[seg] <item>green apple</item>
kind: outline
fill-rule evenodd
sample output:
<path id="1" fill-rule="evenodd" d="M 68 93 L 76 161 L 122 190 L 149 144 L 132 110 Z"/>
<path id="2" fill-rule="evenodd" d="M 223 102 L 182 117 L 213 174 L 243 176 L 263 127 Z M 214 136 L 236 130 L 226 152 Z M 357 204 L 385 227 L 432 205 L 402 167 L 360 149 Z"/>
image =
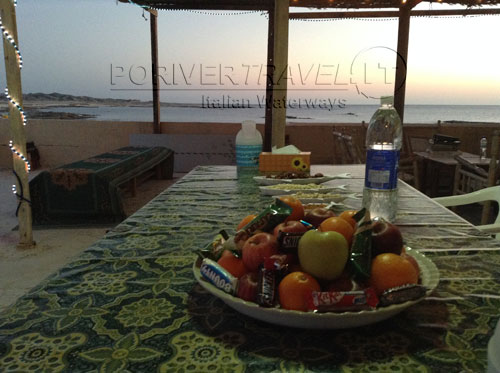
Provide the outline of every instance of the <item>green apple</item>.
<path id="1" fill-rule="evenodd" d="M 304 271 L 319 279 L 326 280 L 333 280 L 337 278 L 342 274 L 348 259 L 349 251 L 348 242 L 342 234 L 332 231 L 321 232 L 317 230 L 308 230 L 300 239 L 298 245 L 298 254 L 300 265 Z"/>

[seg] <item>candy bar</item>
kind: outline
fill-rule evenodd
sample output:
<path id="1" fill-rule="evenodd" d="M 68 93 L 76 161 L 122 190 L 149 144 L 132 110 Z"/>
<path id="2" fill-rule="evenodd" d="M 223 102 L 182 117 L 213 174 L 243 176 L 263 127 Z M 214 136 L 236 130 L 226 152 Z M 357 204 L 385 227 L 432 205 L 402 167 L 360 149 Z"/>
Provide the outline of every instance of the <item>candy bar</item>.
<path id="1" fill-rule="evenodd" d="M 239 231 L 236 234 L 234 240 L 238 248 L 241 249 L 245 241 L 254 234 L 259 231 L 268 232 L 274 228 L 277 225 L 285 220 L 292 212 L 292 208 L 287 204 L 279 199 L 276 199 L 274 204 L 270 205 L 265 209 L 256 217 L 252 220 Z"/>
<path id="2" fill-rule="evenodd" d="M 300 238 L 303 236 L 304 232 L 286 232 L 280 231 L 278 235 L 278 243 L 280 246 L 282 250 L 296 252 Z"/>
<path id="3" fill-rule="evenodd" d="M 197 251 L 198 256 L 202 259 L 207 258 L 217 261 L 220 257 L 226 246 L 229 239 L 229 236 L 225 230 L 221 230 L 214 238 L 213 240 L 202 249 Z"/>
<path id="4" fill-rule="evenodd" d="M 256 300 L 258 304 L 264 307 L 273 307 L 274 305 L 276 293 L 276 271 L 263 268 L 261 268 L 259 274 L 259 280 Z"/>
<path id="5" fill-rule="evenodd" d="M 267 257 L 264 261 L 264 268 L 270 270 L 280 271 L 288 268 L 289 265 L 293 263 L 297 260 L 295 255 L 291 254 L 276 254 L 269 257 Z"/>
<path id="6" fill-rule="evenodd" d="M 204 278 L 218 288 L 229 294 L 234 294 L 236 290 L 238 279 L 233 276 L 213 260 L 206 258 L 204 258 L 200 267 L 200 272 L 203 278 Z"/>
<path id="7" fill-rule="evenodd" d="M 308 299 L 308 309 L 320 312 L 337 311 L 355 311 L 367 309 L 375 309 L 379 301 L 373 288 L 368 288 L 360 291 L 355 291 L 337 292 L 333 291 L 327 292 L 318 292 L 314 291 L 309 294 Z"/>
<path id="8" fill-rule="evenodd" d="M 425 286 L 414 284 L 409 284 L 389 289 L 383 292 L 380 296 L 380 305 L 385 306 L 393 304 L 398 304 L 413 300 L 419 299 L 425 295 L 427 289 Z"/>

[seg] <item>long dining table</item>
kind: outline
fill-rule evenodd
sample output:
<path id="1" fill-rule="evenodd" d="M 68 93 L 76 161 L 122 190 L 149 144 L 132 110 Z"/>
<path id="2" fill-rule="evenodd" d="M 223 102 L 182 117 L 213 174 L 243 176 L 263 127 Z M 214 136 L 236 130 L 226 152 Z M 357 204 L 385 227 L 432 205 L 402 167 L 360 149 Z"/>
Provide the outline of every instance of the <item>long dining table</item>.
<path id="1" fill-rule="evenodd" d="M 400 182 L 398 192 L 399 206 L 396 224 L 401 228 L 406 245 L 419 251 L 432 260 L 439 270 L 440 283 L 430 296 L 389 319 L 360 327 L 341 329 L 311 329 L 281 326 L 257 320 L 234 310 L 200 286 L 193 276 L 193 264 L 197 257 L 196 251 L 208 244 L 221 228 L 233 233 L 238 222 L 247 214 L 259 212 L 272 202 L 272 197 L 261 194 L 253 178 L 255 173 L 229 166 L 198 166 L 134 214 L 118 225 L 74 260 L 43 281 L 0 314 L 0 372 L 333 372 L 484 372 L 487 364 L 487 345 L 500 316 L 500 243 L 405 183 Z M 350 171 L 352 178 L 330 181 L 329 185 L 346 185 L 345 209 L 360 209 L 364 172 L 363 165 L 313 166 L 311 171 L 332 175 Z"/>

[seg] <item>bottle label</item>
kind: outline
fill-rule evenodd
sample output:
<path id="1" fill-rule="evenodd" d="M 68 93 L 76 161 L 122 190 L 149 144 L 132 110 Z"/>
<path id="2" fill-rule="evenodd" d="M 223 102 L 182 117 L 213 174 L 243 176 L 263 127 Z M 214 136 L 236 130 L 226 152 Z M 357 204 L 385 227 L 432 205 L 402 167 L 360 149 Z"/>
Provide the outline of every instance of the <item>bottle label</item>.
<path id="1" fill-rule="evenodd" d="M 262 145 L 236 145 L 236 160 L 237 166 L 248 167 L 254 167 L 258 166 L 259 162 L 259 156 L 262 151 Z"/>
<path id="2" fill-rule="evenodd" d="M 399 150 L 377 150 L 369 149 L 367 152 L 366 168 L 365 173 L 365 187 L 373 189 L 378 189 L 387 190 L 396 189 L 397 185 L 398 170 L 398 166 L 400 154 Z"/>

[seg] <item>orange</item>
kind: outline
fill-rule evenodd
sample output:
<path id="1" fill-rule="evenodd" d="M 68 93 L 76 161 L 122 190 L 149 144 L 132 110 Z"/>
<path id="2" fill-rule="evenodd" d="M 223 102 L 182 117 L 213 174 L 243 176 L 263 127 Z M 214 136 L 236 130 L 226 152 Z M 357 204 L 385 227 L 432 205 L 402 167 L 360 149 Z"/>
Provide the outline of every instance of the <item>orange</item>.
<path id="1" fill-rule="evenodd" d="M 345 210 L 347 211 L 343 211 L 339 216 L 341 218 L 345 220 L 355 229 L 356 227 L 357 222 L 355 221 L 353 217 L 358 211 L 354 210 Z"/>
<path id="2" fill-rule="evenodd" d="M 392 253 L 381 253 L 372 260 L 371 268 L 370 283 L 375 289 L 378 294 L 390 288 L 401 286 L 407 284 L 414 284 L 418 283 L 418 273 L 413 264 L 405 258 L 399 255 Z"/>
<path id="3" fill-rule="evenodd" d="M 334 216 L 336 217 L 331 217 L 324 220 L 320 225 L 319 230 L 324 232 L 329 231 L 334 231 L 339 233 L 343 235 L 346 239 L 350 247 L 351 242 L 354 234 L 354 229 L 349 222 L 340 217 Z"/>
<path id="4" fill-rule="evenodd" d="M 239 278 L 249 271 L 244 264 L 242 259 L 236 257 L 230 250 L 225 250 L 217 262 L 219 265 L 225 269 L 235 277 Z"/>
<path id="5" fill-rule="evenodd" d="M 251 215 L 248 215 L 241 220 L 236 229 L 238 231 L 248 224 L 251 221 L 257 216 L 253 214 L 249 214 Z"/>
<path id="6" fill-rule="evenodd" d="M 304 272 L 292 272 L 283 278 L 279 285 L 278 290 L 279 297 L 281 308 L 289 310 L 308 311 L 307 300 L 308 294 L 313 291 L 320 291 L 320 285 L 314 277 Z"/>
<path id="7" fill-rule="evenodd" d="M 278 198 L 287 204 L 293 209 L 291 215 L 290 215 L 285 219 L 285 223 L 287 221 L 295 220 L 293 221 L 299 221 L 303 219 L 304 219 L 304 209 L 303 205 L 300 200 L 292 196 L 285 195 Z"/>

